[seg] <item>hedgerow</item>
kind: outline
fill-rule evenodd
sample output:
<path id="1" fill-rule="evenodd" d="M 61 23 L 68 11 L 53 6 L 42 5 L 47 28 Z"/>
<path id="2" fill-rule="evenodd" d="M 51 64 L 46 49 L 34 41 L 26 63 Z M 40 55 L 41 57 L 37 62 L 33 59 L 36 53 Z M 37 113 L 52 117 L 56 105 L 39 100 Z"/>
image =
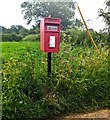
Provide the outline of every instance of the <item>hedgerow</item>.
<path id="1" fill-rule="evenodd" d="M 2 42 L 8 42 L 6 41 L 10 42 L 14 42 L 12 41 L 17 42 L 22 41 L 23 36 L 18 34 L 0 34 L 1 37 L 2 35 Z"/>

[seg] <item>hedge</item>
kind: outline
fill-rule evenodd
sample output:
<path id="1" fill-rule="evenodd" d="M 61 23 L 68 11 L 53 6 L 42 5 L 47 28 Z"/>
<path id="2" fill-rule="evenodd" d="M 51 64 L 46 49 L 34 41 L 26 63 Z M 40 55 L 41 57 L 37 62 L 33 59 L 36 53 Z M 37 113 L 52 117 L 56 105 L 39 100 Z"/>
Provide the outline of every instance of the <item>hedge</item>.
<path id="1" fill-rule="evenodd" d="M 23 36 L 22 35 L 14 34 L 0 34 L 1 37 L 2 35 L 2 41 L 4 42 L 6 42 L 9 41 L 7 42 L 11 41 L 9 42 L 16 41 L 17 42 L 22 41 Z"/>
<path id="2" fill-rule="evenodd" d="M 29 35 L 23 38 L 22 41 L 31 41 L 29 42 L 39 41 L 40 39 L 40 35 L 38 34 L 33 34 Z"/>

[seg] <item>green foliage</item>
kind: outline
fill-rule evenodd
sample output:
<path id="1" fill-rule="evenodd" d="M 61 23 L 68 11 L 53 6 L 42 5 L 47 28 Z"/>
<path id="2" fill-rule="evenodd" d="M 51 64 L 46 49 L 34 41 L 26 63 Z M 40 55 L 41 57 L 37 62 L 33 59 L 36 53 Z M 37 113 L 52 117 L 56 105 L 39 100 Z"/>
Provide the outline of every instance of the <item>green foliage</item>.
<path id="1" fill-rule="evenodd" d="M 39 34 L 40 32 L 39 26 L 38 28 L 36 25 L 33 25 L 31 29 L 30 27 L 29 34 Z"/>
<path id="2" fill-rule="evenodd" d="M 110 0 L 105 0 L 105 2 L 104 2 L 106 6 L 104 9 L 100 8 L 99 9 L 98 14 L 99 12 L 99 17 L 102 17 L 103 18 L 103 22 L 107 23 L 106 24 L 106 27 L 104 28 L 106 33 L 107 31 L 110 35 L 110 21 L 109 10 L 110 4 Z"/>
<path id="3" fill-rule="evenodd" d="M 68 43 L 72 45 L 74 45 L 77 41 L 78 37 L 81 33 L 81 31 L 76 28 L 72 28 L 70 29 L 66 29 L 66 30 L 61 32 L 61 42 Z"/>
<path id="4" fill-rule="evenodd" d="M 40 35 L 38 34 L 33 34 L 29 35 L 23 38 L 22 41 L 31 41 L 29 42 L 39 41 L 40 37 Z"/>
<path id="5" fill-rule="evenodd" d="M 52 58 L 52 75 L 51 79 L 47 78 L 47 54 L 39 50 L 39 43 L 30 42 L 16 43 L 3 43 L 3 54 L 4 56 L 2 68 L 3 68 L 2 74 L 3 78 L 2 77 L 3 84 L 2 82 L 3 108 L 3 118 L 6 119 L 33 119 L 40 118 L 44 119 L 55 116 L 62 113 L 78 112 L 82 112 L 108 107 L 108 102 L 110 102 L 109 97 L 110 97 L 108 91 L 109 86 L 108 77 L 108 49 L 105 47 L 101 48 L 101 53 L 103 57 L 103 60 L 101 60 L 94 49 L 89 47 L 84 47 L 74 46 L 74 50 L 71 46 L 71 44 L 66 44 L 62 41 L 61 47 L 61 51 L 58 53 L 53 53 Z M 14 54 L 9 54 L 11 50 Z M 6 57 L 7 53 L 10 55 Z"/>
<path id="6" fill-rule="evenodd" d="M 90 38 L 86 30 L 80 31 L 82 30 L 79 30 L 76 26 L 75 28 L 71 28 L 67 29 L 66 30 L 61 32 L 61 41 L 62 41 L 68 44 L 69 42 L 72 46 L 76 45 L 87 46 L 92 46 L 92 43 Z M 106 44 L 107 46 L 107 43 L 109 35 L 108 35 L 105 33 L 100 33 L 102 32 L 97 33 L 97 32 L 91 29 L 90 28 L 90 32 L 96 44 L 103 43 L 101 44 Z"/>
<path id="7" fill-rule="evenodd" d="M 82 21 L 76 18 L 74 24 L 74 26 L 81 29 L 81 28 L 83 25 L 83 23 L 81 22 Z"/>
<path id="8" fill-rule="evenodd" d="M 8 41 L 12 42 L 13 41 L 17 41 L 18 42 L 22 40 L 23 36 L 22 35 L 14 34 L 0 34 L 1 37 L 2 35 L 2 41 L 4 42 Z"/>
<path id="9" fill-rule="evenodd" d="M 39 34 L 40 32 L 39 33 L 39 28 L 37 26 L 33 25 L 32 28 L 28 29 L 27 29 L 20 25 L 11 25 L 11 27 L 9 28 L 5 28 L 4 26 L 0 26 L 1 32 L 0 30 L 0 34 L 11 34 L 22 35 L 24 37 L 30 34 Z"/>
<path id="10" fill-rule="evenodd" d="M 4 33 L 5 35 L 7 32 L 7 28 L 3 27 L 5 26 L 0 26 L 0 34 Z"/>
<path id="11" fill-rule="evenodd" d="M 25 50 L 26 52 L 26 47 L 27 49 L 30 45 L 32 50 L 33 48 L 33 51 L 36 47 L 36 44 L 33 42 L 1 42 L 0 44 L 2 47 L 2 54 L 1 58 L 2 62 L 7 61 L 13 57 L 13 55 L 15 59 L 19 59 L 21 56 L 21 59 Z M 37 49 L 39 49 L 39 45 L 37 45 Z"/>
<path id="12" fill-rule="evenodd" d="M 52 17 L 56 17 L 61 18 L 62 22 L 61 23 L 62 28 L 65 28 L 72 24 L 72 18 L 73 18 L 75 13 L 74 12 L 74 3 L 72 2 L 41 2 L 33 0 L 32 1 L 24 2 L 21 4 L 21 7 L 23 11 L 22 11 L 24 18 L 25 19 L 26 19 L 28 24 L 30 24 L 30 23 L 33 19 L 38 26 L 39 26 L 40 20 L 39 18 L 42 18 L 46 16 L 50 16 L 51 15 Z"/>
<path id="13" fill-rule="evenodd" d="M 21 26 L 15 25 L 17 26 L 13 26 L 10 28 L 10 33 L 9 35 L 8 32 L 8 31 L 7 32 L 5 30 L 8 30 L 9 30 L 9 29 L 3 28 L 2 26 L 2 29 L 6 29 L 4 30 L 3 35 L 0 34 L 1 37 L 2 35 L 2 39 L 3 43 L 5 41 L 18 41 L 18 42 L 23 40 L 24 41 L 39 41 L 40 37 L 39 32 L 40 34 L 39 28 L 35 26 L 34 26 L 29 30 L 26 29 Z M 71 28 L 71 27 L 67 29 L 63 30 L 61 30 L 61 42 L 64 41 L 66 43 L 70 43 L 73 47 L 76 43 L 76 45 L 91 46 L 92 44 L 90 39 L 88 35 L 86 30 L 83 30 L 83 31 L 80 29 L 81 25 L 81 23 L 77 18 L 74 27 L 75 28 Z M 109 35 L 108 35 L 105 33 L 101 32 L 97 33 L 97 32 L 91 29 L 90 31 L 94 40 L 96 43 L 97 44 L 101 43 L 102 44 L 108 44 L 109 42 Z M 15 29 L 16 29 L 14 34 L 12 30 L 12 28 Z M 4 32 L 6 32 L 7 34 L 4 34 Z M 16 33 L 18 33 L 20 34 L 15 34 Z"/>
<path id="14" fill-rule="evenodd" d="M 13 34 L 19 34 L 19 32 L 21 29 L 25 29 L 23 26 L 19 25 L 11 25 L 11 26 L 8 30 L 7 28 L 8 32 L 9 33 L 13 33 L 11 34 L 15 33 Z"/>

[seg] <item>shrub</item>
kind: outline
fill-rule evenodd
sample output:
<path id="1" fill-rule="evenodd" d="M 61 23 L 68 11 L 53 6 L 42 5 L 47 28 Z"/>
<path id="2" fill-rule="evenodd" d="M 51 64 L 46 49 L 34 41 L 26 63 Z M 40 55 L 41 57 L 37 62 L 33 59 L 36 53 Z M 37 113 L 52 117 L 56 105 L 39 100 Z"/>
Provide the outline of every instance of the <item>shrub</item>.
<path id="1" fill-rule="evenodd" d="M 33 41 L 37 42 L 35 41 L 40 41 L 40 35 L 38 34 L 33 34 L 29 35 L 23 38 L 22 41 L 26 41 L 35 42 Z"/>
<path id="2" fill-rule="evenodd" d="M 2 41 L 5 42 L 10 41 L 8 42 L 16 41 L 17 42 L 22 41 L 22 37 L 23 39 L 22 35 L 14 34 L 2 34 Z"/>
<path id="3" fill-rule="evenodd" d="M 61 41 L 63 41 L 63 42 L 71 44 L 72 46 L 75 45 L 91 46 L 92 46 L 92 43 L 90 38 L 86 30 L 81 31 L 81 30 L 76 29 L 78 28 L 72 28 L 70 29 L 66 29 L 66 30 L 61 32 Z M 95 31 L 91 29 L 90 28 L 90 32 L 96 44 L 103 43 L 103 44 L 107 44 L 108 36 L 106 33 L 98 33 Z"/>
<path id="4" fill-rule="evenodd" d="M 72 28 L 70 29 L 66 29 L 66 30 L 61 32 L 61 41 L 66 42 L 64 43 L 68 43 L 72 45 L 76 43 L 78 37 L 81 32 L 81 31 L 76 28 Z"/>

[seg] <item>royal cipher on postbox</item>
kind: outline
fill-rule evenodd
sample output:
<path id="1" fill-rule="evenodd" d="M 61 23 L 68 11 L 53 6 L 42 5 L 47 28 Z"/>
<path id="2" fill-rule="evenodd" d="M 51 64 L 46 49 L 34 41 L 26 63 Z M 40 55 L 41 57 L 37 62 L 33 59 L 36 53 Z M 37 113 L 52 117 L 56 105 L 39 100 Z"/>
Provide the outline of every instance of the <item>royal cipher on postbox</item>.
<path id="1" fill-rule="evenodd" d="M 58 18 L 49 17 L 45 17 L 41 20 L 40 25 L 40 49 L 45 52 L 59 52 L 60 50 L 60 26 L 61 20 Z"/>

